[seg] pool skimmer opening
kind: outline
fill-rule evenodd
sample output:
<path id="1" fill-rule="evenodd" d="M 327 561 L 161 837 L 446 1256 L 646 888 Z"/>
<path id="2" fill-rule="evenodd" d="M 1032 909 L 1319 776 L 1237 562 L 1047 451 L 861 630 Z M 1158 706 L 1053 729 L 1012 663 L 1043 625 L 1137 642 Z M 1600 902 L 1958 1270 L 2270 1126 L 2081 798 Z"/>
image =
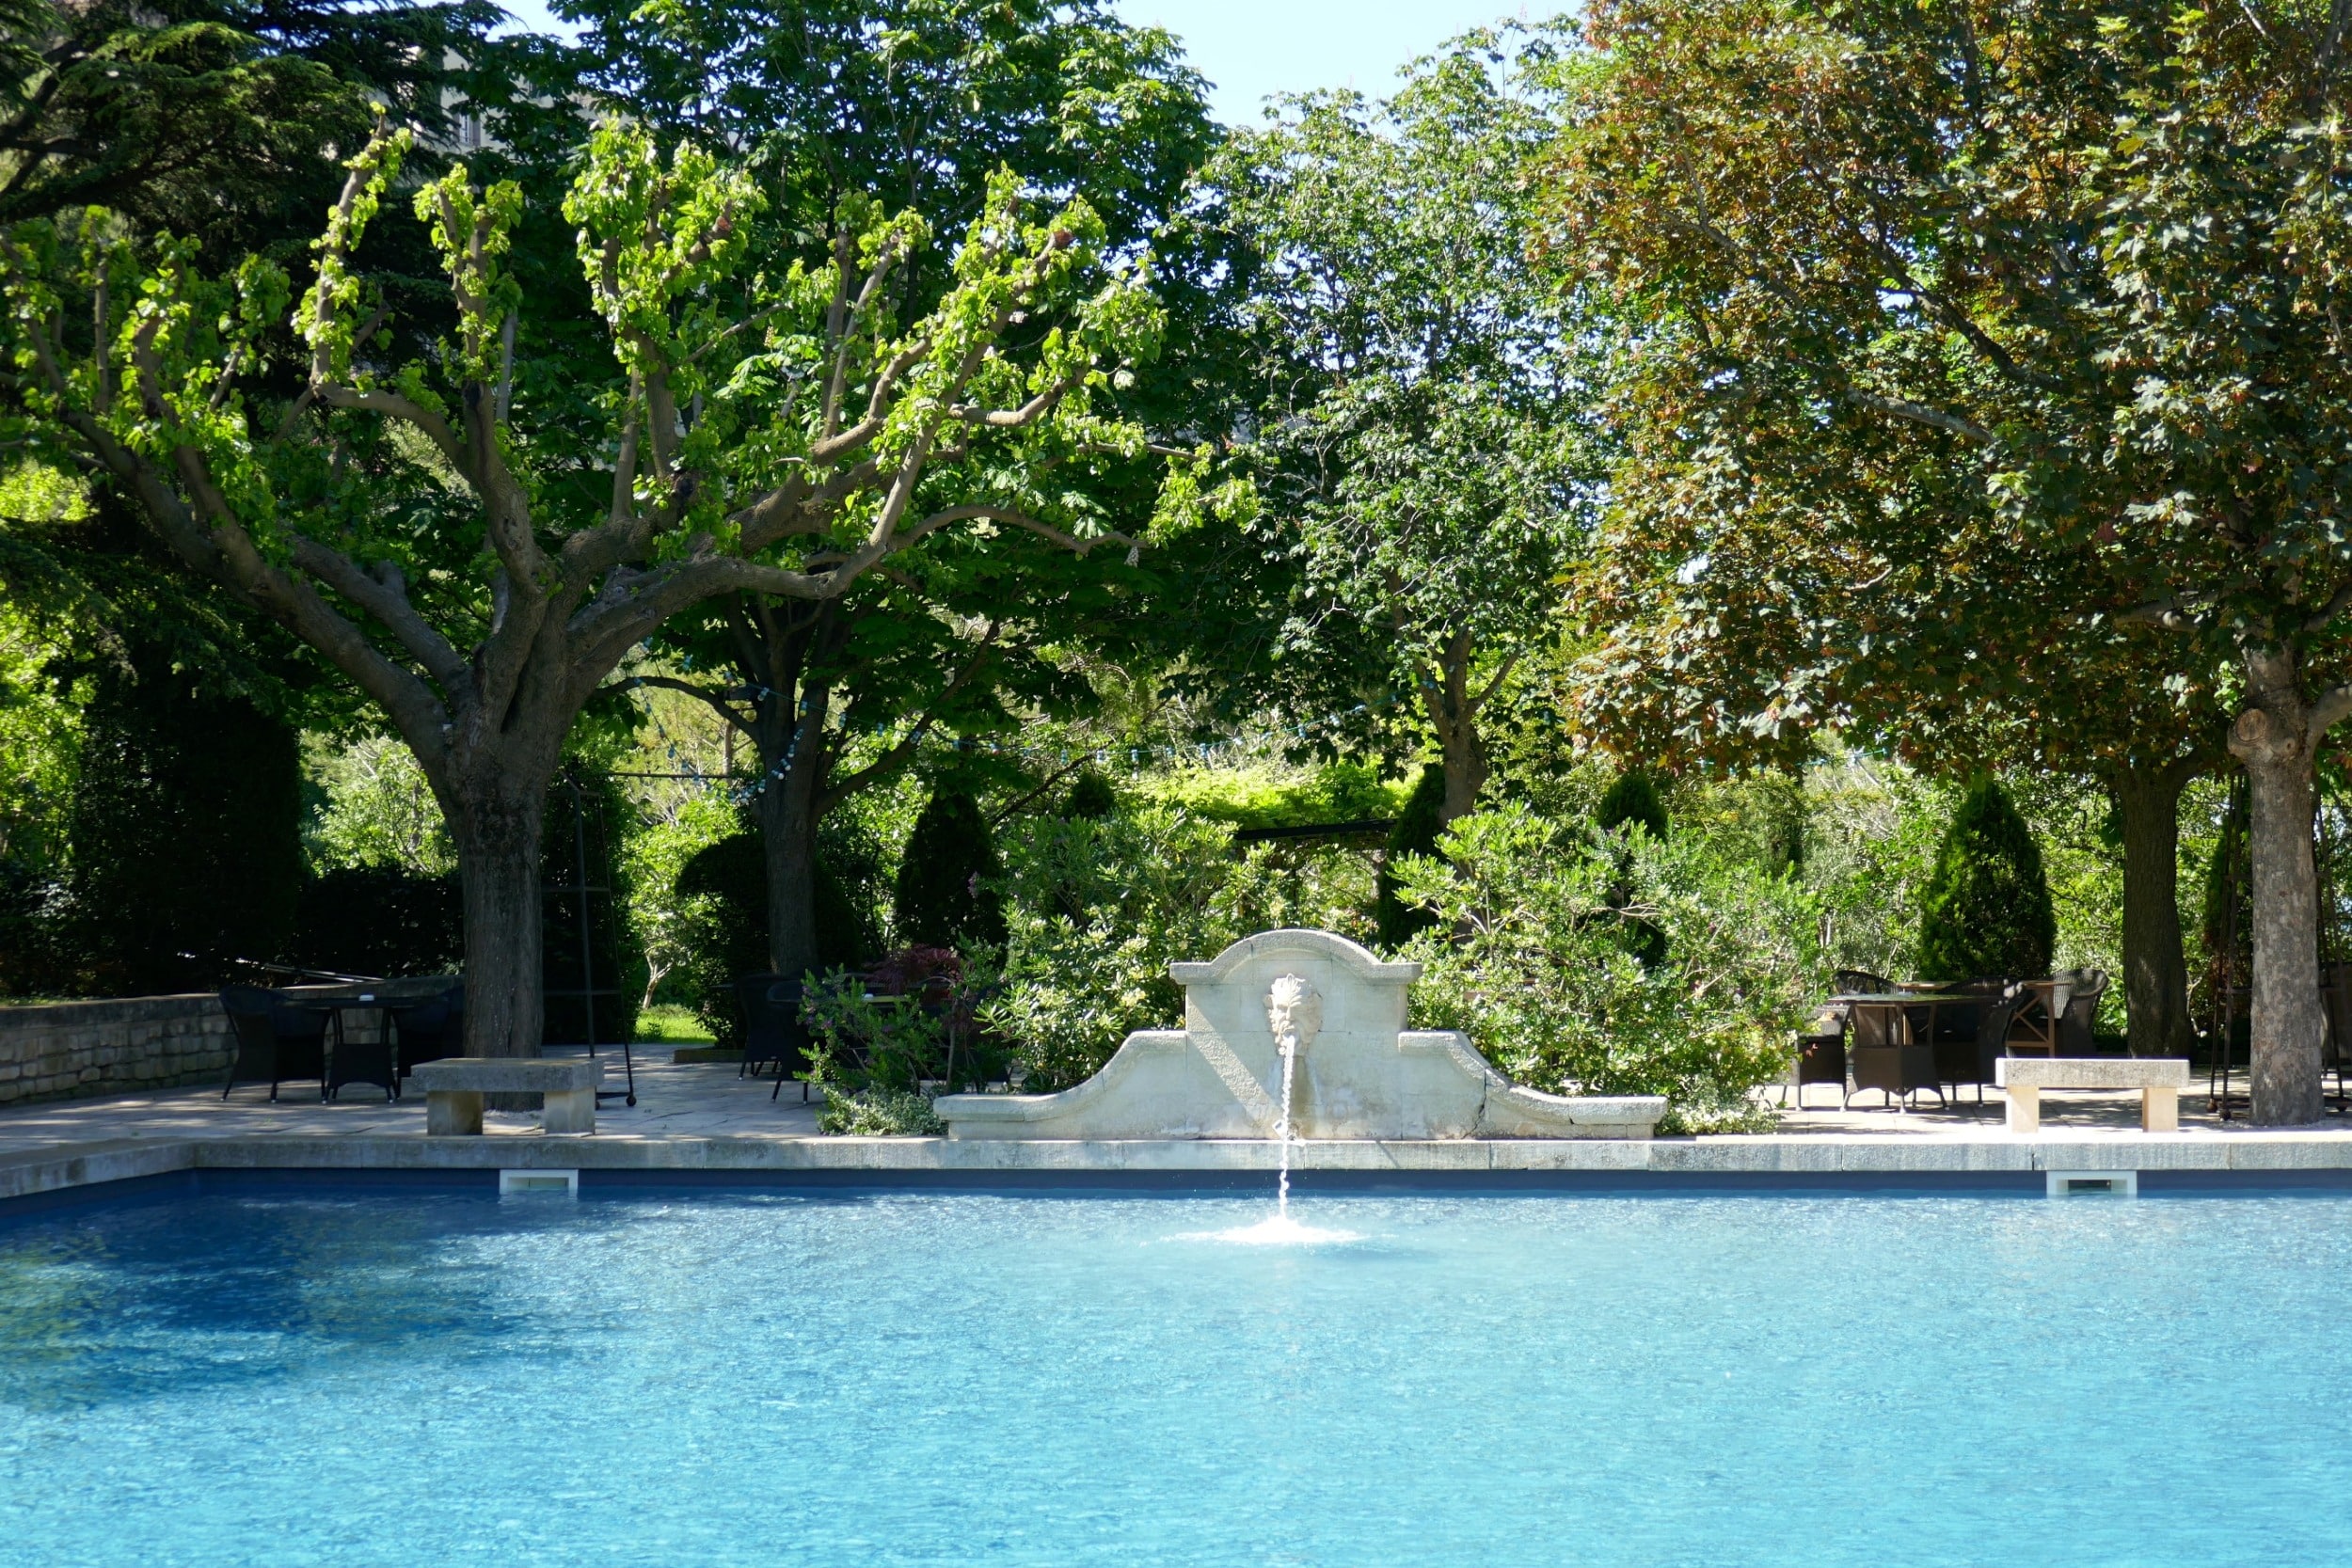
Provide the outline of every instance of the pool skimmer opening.
<path id="1" fill-rule="evenodd" d="M 501 1169 L 499 1173 L 499 1192 L 501 1196 L 513 1195 L 558 1195 L 577 1198 L 579 1188 L 579 1171 L 573 1170 L 525 1169 Z"/>
<path id="2" fill-rule="evenodd" d="M 2077 1171 L 2050 1170 L 2045 1173 L 2047 1180 L 2046 1194 L 2050 1198 L 2092 1196 L 2137 1197 L 2138 1171 L 2134 1170 Z"/>

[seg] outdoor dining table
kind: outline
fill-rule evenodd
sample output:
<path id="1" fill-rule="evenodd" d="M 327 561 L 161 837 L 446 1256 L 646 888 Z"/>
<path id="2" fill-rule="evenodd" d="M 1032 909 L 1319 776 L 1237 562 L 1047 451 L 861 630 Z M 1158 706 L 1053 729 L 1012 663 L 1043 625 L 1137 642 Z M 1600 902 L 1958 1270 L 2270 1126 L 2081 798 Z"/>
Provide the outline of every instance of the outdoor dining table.
<path id="1" fill-rule="evenodd" d="M 1913 1034 L 1916 1044 L 1934 1041 L 1937 1009 L 1960 1005 L 1979 1008 L 1992 999 L 1981 991 L 1946 990 L 1923 988 L 1887 992 L 1837 994 L 1827 999 L 1830 1006 L 1882 1007 L 1900 1010 L 1908 1022 L 1914 1009 L 1926 1009 L 1925 1029 Z M 2021 983 L 2039 997 L 2039 1009 L 2019 1006 L 2012 1018 L 2011 1034 L 2005 1047 L 2013 1055 L 2020 1048 L 2057 1055 L 2057 1020 L 2053 1007 L 2056 980 L 2037 980 Z M 2022 1027 L 2028 1032 L 2021 1037 L 2016 1031 Z"/>

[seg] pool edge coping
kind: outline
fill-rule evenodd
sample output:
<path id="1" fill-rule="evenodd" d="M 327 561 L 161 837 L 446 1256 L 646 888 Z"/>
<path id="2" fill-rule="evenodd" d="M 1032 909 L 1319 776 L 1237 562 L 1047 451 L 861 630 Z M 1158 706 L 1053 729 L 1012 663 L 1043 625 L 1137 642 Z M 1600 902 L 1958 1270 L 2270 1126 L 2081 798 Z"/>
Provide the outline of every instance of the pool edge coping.
<path id="1" fill-rule="evenodd" d="M 187 1171 L 441 1172 L 453 1175 L 510 1169 L 578 1169 L 609 1183 L 634 1174 L 665 1182 L 904 1186 L 1212 1184 L 1275 1173 L 1279 1152 L 1269 1140 L 1035 1141 L 723 1135 L 660 1138 L 505 1133 L 473 1138 L 397 1134 L 177 1135 L 64 1144 L 0 1155 L 0 1207 L 30 1197 Z M 1486 1179 L 1509 1187 L 1607 1181 L 1672 1187 L 1726 1179 L 1742 1186 L 1847 1184 L 1890 1179 L 1905 1184 L 1947 1185 L 1991 1179 L 2005 1186 L 2050 1170 L 2129 1170 L 2185 1178 L 2304 1179 L 2339 1171 L 2352 1184 L 2352 1132 L 2199 1132 L 2004 1136 L 1762 1134 L 1627 1140 L 1319 1141 L 1293 1147 L 1292 1169 L 1303 1179 L 1461 1187 Z"/>

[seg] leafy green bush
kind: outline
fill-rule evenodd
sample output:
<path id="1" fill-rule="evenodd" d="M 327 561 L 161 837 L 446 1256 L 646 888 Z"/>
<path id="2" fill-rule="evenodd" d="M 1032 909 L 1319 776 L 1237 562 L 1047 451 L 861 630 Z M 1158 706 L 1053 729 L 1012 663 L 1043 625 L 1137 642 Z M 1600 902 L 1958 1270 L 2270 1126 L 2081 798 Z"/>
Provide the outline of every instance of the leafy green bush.
<path id="1" fill-rule="evenodd" d="M 1210 957 L 1232 940 L 1230 926 L 1215 906 L 1235 871 L 1229 829 L 1164 805 L 1147 805 L 1131 814 L 1099 819 L 1025 820 L 1007 838 L 1009 870 L 1002 882 L 1009 933 L 1003 993 L 982 1015 L 990 1026 L 1014 1042 L 1027 1089 L 1041 1092 L 1071 1086 L 1094 1073 L 1133 1030 L 1168 1026 L 1182 1017 L 1182 990 L 1166 974 L 1170 960 Z"/>
<path id="2" fill-rule="evenodd" d="M 436 875 L 398 864 L 341 865 L 306 880 L 300 891 L 294 930 L 279 958 L 302 967 L 386 978 L 455 973 L 464 960 L 462 890 L 454 874 Z"/>
<path id="3" fill-rule="evenodd" d="M 913 947 L 893 954 L 864 975 L 835 971 L 809 984 L 801 1009 L 813 1039 L 808 1078 L 834 1091 L 955 1092 L 983 1087 L 1007 1076 L 1009 1064 L 1003 1041 L 980 1024 L 978 1005 L 999 990 L 988 954 L 972 962 L 951 948 Z"/>
<path id="4" fill-rule="evenodd" d="M 1235 858 L 1229 827 L 1164 804 L 1147 804 L 1127 815 L 1097 820 L 1027 820 L 1006 837 L 1006 910 L 1009 932 L 1001 995 L 982 1011 L 982 1022 L 1011 1045 L 1025 1088 L 1039 1092 L 1073 1085 L 1097 1071 L 1135 1030 L 1176 1026 L 1183 1017 L 1183 990 L 1167 974 L 1170 961 L 1210 958 L 1239 937 L 1281 927 L 1328 927 L 1360 940 L 1370 935 L 1364 913 L 1371 891 L 1369 869 L 1361 854 L 1329 846 L 1261 845 Z"/>
<path id="5" fill-rule="evenodd" d="M 916 1092 L 878 1088 L 860 1091 L 837 1091 L 829 1087 L 816 1116 L 818 1131 L 828 1135 L 863 1136 L 935 1136 L 944 1134 L 947 1129 L 928 1097 Z"/>
<path id="6" fill-rule="evenodd" d="M 1669 818 L 1655 781 L 1645 772 L 1637 769 L 1622 772 L 1604 796 L 1595 814 L 1595 825 L 1604 834 L 1629 829 L 1662 842 L 1669 836 Z M 1654 923 L 1628 915 L 1619 922 L 1620 940 L 1626 951 L 1650 970 L 1664 962 L 1670 940 Z M 1630 898 L 1629 850 L 1621 844 L 1615 852 L 1619 872 L 1610 890 L 1610 907 L 1623 911 Z"/>
<path id="7" fill-rule="evenodd" d="M 145 673 L 103 672 L 84 714 L 79 782 L 71 809 L 64 949 L 77 969 L 79 988 L 95 994 L 138 994 L 196 989 L 240 975 L 234 958 L 267 960 L 284 945 L 293 928 L 301 879 L 301 784 L 297 736 L 244 697 L 213 692 L 154 650 L 138 650 Z"/>
<path id="8" fill-rule="evenodd" d="M 1398 948 L 1433 924 L 1435 917 L 1428 911 L 1398 899 L 1397 868 L 1406 857 L 1435 855 L 1439 838 L 1445 780 L 1441 767 L 1424 764 L 1416 785 L 1402 809 L 1390 834 L 1377 884 L 1375 921 L 1378 944 L 1385 949 Z"/>
<path id="9" fill-rule="evenodd" d="M 994 883 L 1003 871 L 987 820 L 969 790 L 942 783 L 919 816 L 906 845 L 897 884 L 896 927 L 898 940 L 912 945 L 963 948 L 1001 946 L 1007 932 Z"/>
<path id="10" fill-rule="evenodd" d="M 1406 949 L 1427 966 L 1412 995 L 1417 1026 L 1462 1031 L 1502 1071 L 1532 1087 L 1552 1093 L 1662 1094 L 1670 1102 L 1665 1131 L 1739 1130 L 1769 1124 L 1770 1114 L 1749 1091 L 1786 1073 L 1794 1032 L 1804 1016 L 1816 909 L 1792 880 L 1707 857 L 1692 848 L 1621 828 L 1595 842 L 1514 804 L 1457 819 L 1439 845 L 1446 858 L 1414 857 L 1399 866 L 1401 898 L 1431 909 L 1437 921 Z M 1669 956 L 1649 967 L 1626 950 L 1621 929 L 1629 920 L 1649 923 L 1666 935 Z"/>
<path id="11" fill-rule="evenodd" d="M 1921 976 L 1931 980 L 1963 980 L 1982 976 L 2038 978 L 2050 974 L 2057 925 L 2041 851 L 2026 822 L 1996 782 L 1987 777 L 1973 784 L 1955 813 L 1921 899 L 1918 966 Z"/>

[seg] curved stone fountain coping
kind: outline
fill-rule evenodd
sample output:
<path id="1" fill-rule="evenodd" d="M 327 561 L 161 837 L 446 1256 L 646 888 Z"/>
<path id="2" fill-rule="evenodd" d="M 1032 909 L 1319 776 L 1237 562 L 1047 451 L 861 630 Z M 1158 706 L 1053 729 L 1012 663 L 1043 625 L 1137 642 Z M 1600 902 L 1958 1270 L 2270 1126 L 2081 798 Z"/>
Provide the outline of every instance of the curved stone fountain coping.
<path id="1" fill-rule="evenodd" d="M 935 1104 L 956 1139 L 1242 1139 L 1272 1137 L 1282 1065 L 1264 1014 L 1267 989 L 1279 974 L 1300 974 L 1322 995 L 1323 1026 L 1300 1053 L 1294 1109 L 1297 1136 L 1310 1139 L 1647 1138 L 1666 1107 L 1661 1097 L 1559 1097 L 1518 1086 L 1495 1070 L 1460 1033 L 1406 1030 L 1407 987 L 1422 973 L 1418 963 L 1386 961 L 1346 939 L 1325 931 L 1284 929 L 1247 937 L 1208 961 L 1171 963 L 1168 973 L 1185 988 L 1185 1028 L 1133 1033 L 1100 1072 L 1069 1090 L 1048 1095 L 961 1095 L 942 1097 Z"/>

